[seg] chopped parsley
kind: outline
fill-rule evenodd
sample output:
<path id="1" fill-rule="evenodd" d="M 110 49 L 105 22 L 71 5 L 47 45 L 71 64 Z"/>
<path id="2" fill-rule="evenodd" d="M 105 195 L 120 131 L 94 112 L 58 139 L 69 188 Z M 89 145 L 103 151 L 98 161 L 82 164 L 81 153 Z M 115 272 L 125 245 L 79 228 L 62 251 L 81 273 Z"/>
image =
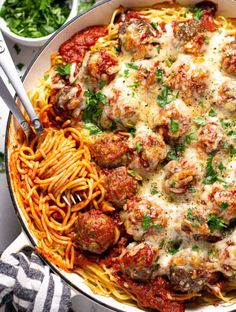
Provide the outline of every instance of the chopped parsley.
<path id="1" fill-rule="evenodd" d="M 150 194 L 153 195 L 154 195 L 158 193 L 157 183 L 156 182 L 152 182 L 151 185 L 150 190 Z"/>
<path id="2" fill-rule="evenodd" d="M 205 184 L 210 185 L 218 181 L 218 175 L 216 171 L 213 167 L 213 164 L 214 154 L 210 154 L 207 159 L 206 166 L 206 174 L 204 180 L 203 178 L 203 183 Z"/>
<path id="3" fill-rule="evenodd" d="M 194 7 L 189 10 L 193 12 L 193 16 L 194 20 L 198 21 L 199 22 L 201 17 L 203 13 L 203 10 L 199 7 Z"/>
<path id="4" fill-rule="evenodd" d="M 172 133 L 174 133 L 178 132 L 179 128 L 179 121 L 176 119 L 171 119 L 170 125 L 170 129 Z"/>
<path id="5" fill-rule="evenodd" d="M 45 82 L 49 77 L 49 74 L 45 74 L 44 77 Z"/>
<path id="6" fill-rule="evenodd" d="M 179 153 L 181 153 L 185 151 L 186 147 L 186 145 L 182 143 L 178 143 L 177 145 L 176 143 L 176 151 Z"/>
<path id="7" fill-rule="evenodd" d="M 221 172 L 227 168 L 223 165 L 223 163 L 222 162 L 221 162 L 218 167 Z"/>
<path id="8" fill-rule="evenodd" d="M 55 68 L 56 72 L 61 76 L 65 76 L 70 74 L 71 70 L 71 65 L 72 64 L 68 63 L 67 64 L 59 66 Z"/>
<path id="9" fill-rule="evenodd" d="M 188 191 L 191 193 L 195 193 L 196 192 L 196 188 L 191 186 L 188 188 Z"/>
<path id="10" fill-rule="evenodd" d="M 129 128 L 128 132 L 132 135 L 135 135 L 136 131 L 136 128 L 133 126 L 129 127 Z"/>
<path id="11" fill-rule="evenodd" d="M 180 243 L 176 240 L 172 240 L 168 242 L 167 251 L 168 253 L 172 255 L 176 254 L 179 250 L 180 246 Z"/>
<path id="12" fill-rule="evenodd" d="M 60 26 L 64 24 L 70 12 L 70 8 L 67 1 L 45 0 L 37 0 L 33 1 L 25 0 L 6 0 L 1 7 L 0 11 L 0 15 L 6 22 L 11 31 L 16 34 L 23 37 L 33 38 L 37 38 L 48 35 L 57 30 Z"/>
<path id="13" fill-rule="evenodd" d="M 99 83 L 100 88 L 102 88 L 106 85 L 106 81 L 105 80 L 101 80 Z"/>
<path id="14" fill-rule="evenodd" d="M 227 208 L 228 208 L 229 204 L 226 202 L 222 202 L 221 207 L 223 210 Z"/>
<path id="15" fill-rule="evenodd" d="M 130 70 L 126 69 L 124 71 L 124 77 L 127 78 L 129 77 L 129 71 Z"/>
<path id="16" fill-rule="evenodd" d="M 139 83 L 137 79 L 132 85 L 128 85 L 129 88 L 133 90 L 136 90 L 139 85 Z"/>
<path id="17" fill-rule="evenodd" d="M 178 94 L 175 95 L 177 96 L 174 96 L 171 89 L 166 86 L 164 86 L 161 91 L 161 93 L 157 95 L 157 102 L 160 107 L 163 108 L 172 101 L 178 97 Z"/>
<path id="18" fill-rule="evenodd" d="M 206 219 L 209 229 L 212 231 L 224 229 L 226 226 L 223 219 L 213 214 L 209 214 Z"/>
<path id="19" fill-rule="evenodd" d="M 179 157 L 174 149 L 170 149 L 167 155 L 167 159 L 170 160 L 179 160 Z"/>
<path id="20" fill-rule="evenodd" d="M 205 120 L 202 118 L 195 118 L 194 121 L 197 125 L 201 126 L 205 126 L 207 124 L 206 120 Z"/>
<path id="21" fill-rule="evenodd" d="M 102 133 L 102 131 L 97 125 L 90 123 L 86 123 L 84 127 L 86 129 L 90 131 L 90 135 L 94 135 Z"/>
<path id="22" fill-rule="evenodd" d="M 214 117 L 217 116 L 217 113 L 215 112 L 213 108 L 212 107 L 208 114 L 210 117 Z"/>
<path id="23" fill-rule="evenodd" d="M 89 9 L 95 2 L 95 0 L 91 0 L 89 1 L 80 1 L 79 3 L 78 10 L 78 14 L 79 14 Z"/>
<path id="24" fill-rule="evenodd" d="M 165 62 L 168 67 L 170 68 L 174 62 L 173 60 L 169 59 L 168 58 Z"/>
<path id="25" fill-rule="evenodd" d="M 236 155 L 236 146 L 231 146 L 230 150 L 230 154 L 233 156 L 234 155 Z"/>
<path id="26" fill-rule="evenodd" d="M 157 45 L 156 50 L 157 48 L 157 53 L 160 54 L 160 49 L 161 49 L 160 45 Z"/>
<path id="27" fill-rule="evenodd" d="M 127 67 L 131 69 L 138 70 L 139 68 L 139 66 L 133 63 L 129 63 L 128 62 Z"/>
<path id="28" fill-rule="evenodd" d="M 203 224 L 203 220 L 201 216 L 197 216 L 193 214 L 193 211 L 190 207 L 187 212 L 187 220 L 189 220 L 192 224 L 193 227 L 198 227 L 202 225 Z"/>
<path id="29" fill-rule="evenodd" d="M 199 250 L 199 246 L 195 245 L 193 245 L 192 248 L 193 251 L 198 252 Z"/>
<path id="30" fill-rule="evenodd" d="M 100 121 L 101 116 L 105 105 L 108 105 L 106 96 L 100 92 L 94 93 L 92 93 L 92 92 L 88 90 L 84 92 L 84 96 L 86 97 L 86 104 L 87 106 L 83 113 L 82 118 L 82 120 L 86 123 L 92 123 L 100 128 L 101 128 Z"/>
<path id="31" fill-rule="evenodd" d="M 191 133 L 185 136 L 185 143 L 189 145 L 193 140 L 197 140 L 198 138 L 197 134 L 195 133 L 197 132 L 191 132 Z"/>
<path id="32" fill-rule="evenodd" d="M 151 25 L 155 30 L 157 29 L 158 25 L 158 23 L 152 22 Z"/>
<path id="33" fill-rule="evenodd" d="M 141 220 L 141 225 L 144 230 L 148 230 L 151 226 L 152 218 L 151 216 L 144 215 L 142 221 Z"/>
<path id="34" fill-rule="evenodd" d="M 136 144 L 136 148 L 138 155 L 140 153 L 142 149 L 142 145 L 140 141 L 139 140 Z"/>
<path id="35" fill-rule="evenodd" d="M 157 77 L 158 82 L 161 82 L 163 79 L 163 73 L 162 69 L 158 69 L 158 67 L 155 71 L 156 79 Z"/>

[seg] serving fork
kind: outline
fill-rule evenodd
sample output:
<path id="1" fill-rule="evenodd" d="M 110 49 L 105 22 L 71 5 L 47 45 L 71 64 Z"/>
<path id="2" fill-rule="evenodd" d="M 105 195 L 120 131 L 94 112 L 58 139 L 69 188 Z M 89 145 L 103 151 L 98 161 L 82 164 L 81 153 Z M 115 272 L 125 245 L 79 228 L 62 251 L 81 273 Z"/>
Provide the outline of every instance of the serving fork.
<path id="1" fill-rule="evenodd" d="M 44 130 L 44 128 L 39 118 L 36 113 L 30 100 L 25 90 L 22 82 L 19 76 L 6 44 L 1 32 L 0 30 L 0 66 L 3 70 L 8 78 L 20 100 L 29 118 L 34 129 L 36 134 L 40 137 L 42 137 Z M 28 141 L 32 130 L 30 124 L 28 123 L 23 114 L 17 105 L 15 100 L 8 89 L 2 77 L 0 77 L 0 95 L 5 103 L 16 119 L 23 130 Z M 81 197 L 77 194 L 68 194 L 68 195 L 64 193 L 62 197 L 65 203 L 69 206 L 71 206 L 76 203 L 82 201 Z"/>

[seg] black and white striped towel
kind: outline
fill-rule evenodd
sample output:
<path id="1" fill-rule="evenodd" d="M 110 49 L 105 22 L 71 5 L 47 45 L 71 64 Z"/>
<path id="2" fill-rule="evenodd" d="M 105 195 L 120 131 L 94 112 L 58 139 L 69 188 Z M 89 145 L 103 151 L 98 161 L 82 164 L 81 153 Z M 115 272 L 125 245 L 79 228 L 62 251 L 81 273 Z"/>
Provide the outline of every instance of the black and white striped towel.
<path id="1" fill-rule="evenodd" d="M 44 265 L 40 258 L 35 253 L 31 253 L 30 257 L 27 257 L 25 253 L 22 252 L 10 255 L 7 259 L 0 259 L 0 307 L 4 307 L 5 311 L 9 312 L 9 303 L 12 303 L 16 311 L 25 312 L 64 312 L 69 311 L 71 304 L 70 295 L 71 297 L 70 289 L 60 277 L 50 272 L 49 267 Z"/>

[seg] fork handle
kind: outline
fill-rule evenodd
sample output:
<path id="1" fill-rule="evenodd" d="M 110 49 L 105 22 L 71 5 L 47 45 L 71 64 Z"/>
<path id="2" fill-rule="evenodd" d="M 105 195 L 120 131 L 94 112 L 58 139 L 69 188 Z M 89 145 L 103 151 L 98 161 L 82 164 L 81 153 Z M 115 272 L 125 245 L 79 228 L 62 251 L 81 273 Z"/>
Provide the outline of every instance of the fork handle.
<path id="1" fill-rule="evenodd" d="M 14 99 L 9 91 L 2 78 L 0 76 L 0 84 L 1 96 L 3 100 L 15 117 L 25 133 L 27 137 L 28 137 L 31 131 L 31 129 L 28 123 L 25 119 L 23 115 L 20 110 L 16 104 Z"/>
<path id="2" fill-rule="evenodd" d="M 29 117 L 36 132 L 36 133 L 41 134 L 43 130 L 43 127 L 31 103 L 25 90 L 22 82 L 19 76 L 14 64 L 3 37 L 1 31 L 0 32 L 0 65 L 3 69 L 9 80 L 13 86 L 23 105 Z"/>

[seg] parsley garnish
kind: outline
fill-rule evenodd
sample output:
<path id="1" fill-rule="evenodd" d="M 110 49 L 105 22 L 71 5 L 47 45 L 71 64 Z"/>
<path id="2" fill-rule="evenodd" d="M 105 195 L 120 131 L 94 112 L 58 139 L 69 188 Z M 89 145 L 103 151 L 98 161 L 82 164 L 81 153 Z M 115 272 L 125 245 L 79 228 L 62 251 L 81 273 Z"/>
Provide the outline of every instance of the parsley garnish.
<path id="1" fill-rule="evenodd" d="M 151 183 L 150 192 L 151 195 L 154 195 L 158 193 L 157 183 L 156 182 L 152 182 L 154 183 Z"/>
<path id="2" fill-rule="evenodd" d="M 163 73 L 162 69 L 158 69 L 158 67 L 155 71 L 156 79 L 157 77 L 158 82 L 161 82 L 163 79 Z"/>
<path id="3" fill-rule="evenodd" d="M 211 231 L 218 230 L 220 230 L 226 227 L 226 226 L 223 219 L 213 214 L 209 214 L 207 217 L 206 221 L 207 221 L 208 226 Z"/>
<path id="4" fill-rule="evenodd" d="M 94 124 L 90 123 L 86 123 L 84 127 L 86 129 L 90 131 L 90 135 L 94 135 L 97 134 L 102 133 L 102 131 L 99 127 Z"/>
<path id="5" fill-rule="evenodd" d="M 193 16 L 194 19 L 199 22 L 201 17 L 203 13 L 202 9 L 198 7 L 194 7 L 190 9 L 192 10 L 191 11 L 194 13 Z"/>
<path id="6" fill-rule="evenodd" d="M 127 66 L 128 67 L 131 69 L 138 70 L 139 68 L 139 66 L 133 63 L 128 63 Z"/>
<path id="7" fill-rule="evenodd" d="M 185 140 L 186 145 L 187 144 L 192 144 L 190 143 L 194 140 L 197 140 L 198 138 L 197 134 L 195 133 L 197 132 L 193 132 L 188 135 L 186 135 Z"/>
<path id="8" fill-rule="evenodd" d="M 144 230 L 148 230 L 151 226 L 152 218 L 151 216 L 144 215 L 144 216 L 141 222 L 141 225 Z"/>
<path id="9" fill-rule="evenodd" d="M 190 207 L 187 212 L 187 220 L 189 220 L 192 224 L 193 227 L 198 227 L 202 225 L 203 223 L 202 217 L 200 216 L 195 216 L 193 213 L 193 211 Z"/>
<path id="10" fill-rule="evenodd" d="M 170 126 L 171 132 L 174 133 L 178 132 L 179 128 L 179 121 L 176 119 L 171 119 Z"/>
<path id="11" fill-rule="evenodd" d="M 174 151 L 174 149 L 170 149 L 167 155 L 167 159 L 170 160 L 179 160 L 178 154 L 177 156 L 175 149 Z"/>
<path id="12" fill-rule="evenodd" d="M 199 246 L 195 245 L 193 245 L 192 248 L 192 250 L 198 252 L 199 250 Z"/>
<path id="13" fill-rule="evenodd" d="M 45 82 L 49 77 L 49 74 L 45 74 L 44 77 Z"/>
<path id="14" fill-rule="evenodd" d="M 100 88 L 102 88 L 106 85 L 106 81 L 105 80 L 101 80 L 99 83 Z"/>
<path id="15" fill-rule="evenodd" d="M 56 72 L 61 76 L 65 76 L 70 74 L 71 69 L 71 65 L 69 62 L 68 64 L 62 65 L 55 68 Z"/>
<path id="16" fill-rule="evenodd" d="M 208 114 L 210 117 L 214 117 L 217 116 L 217 113 L 215 112 L 213 108 L 212 107 Z"/>
<path id="17" fill-rule="evenodd" d="M 164 86 L 161 91 L 161 92 L 157 97 L 157 102 L 160 107 L 163 108 L 172 101 L 178 97 L 178 93 L 175 97 L 172 93 L 171 89 L 166 86 Z"/>
<path id="18" fill-rule="evenodd" d="M 234 155 L 236 155 L 236 146 L 231 146 L 230 150 L 230 154 L 233 156 Z"/>
<path id="19" fill-rule="evenodd" d="M 196 192 L 196 188 L 191 186 L 190 186 L 188 190 L 190 193 L 195 193 Z"/>
<path id="20" fill-rule="evenodd" d="M 203 178 L 203 183 L 206 184 L 212 184 L 216 182 L 217 180 L 217 172 L 214 170 L 213 165 L 214 154 L 210 154 L 207 159 L 206 166 L 206 174 L 204 180 Z"/>
<path id="21" fill-rule="evenodd" d="M 136 147 L 137 153 L 140 153 L 142 149 L 142 146 L 140 141 L 139 140 L 136 144 Z"/>
<path id="22" fill-rule="evenodd" d="M 80 1 L 79 3 L 78 10 L 78 14 L 79 14 L 89 9 L 95 2 L 95 0 L 92 0 L 88 1 L 84 2 L 86 1 Z"/>
<path id="23" fill-rule="evenodd" d="M 82 120 L 86 123 L 92 123 L 101 128 L 100 121 L 101 116 L 103 111 L 103 106 L 108 105 L 106 96 L 100 92 L 94 93 L 93 93 L 88 90 L 84 92 L 84 94 L 86 98 L 86 102 L 87 106 L 83 113 L 82 118 Z"/>
<path id="24" fill-rule="evenodd" d="M 129 71 L 130 70 L 126 69 L 124 71 L 124 77 L 127 78 L 129 77 Z"/>
<path id="25" fill-rule="evenodd" d="M 160 45 L 157 45 L 156 50 L 157 48 L 157 53 L 160 54 L 160 49 L 161 49 Z"/>
<path id="26" fill-rule="evenodd" d="M 168 67 L 170 68 L 174 62 L 173 60 L 167 59 L 165 62 Z"/>
<path id="27" fill-rule="evenodd" d="M 175 240 L 172 240 L 168 242 L 167 252 L 172 255 L 176 254 L 179 250 L 180 246 L 179 242 Z"/>
<path id="28" fill-rule="evenodd" d="M 207 124 L 206 120 L 205 120 L 202 118 L 195 118 L 194 121 L 197 125 L 201 126 L 205 126 Z"/>
<path id="29" fill-rule="evenodd" d="M 133 135 L 135 135 L 136 131 L 136 128 L 133 126 L 129 128 L 128 132 Z"/>
<path id="30" fill-rule="evenodd" d="M 220 171 L 222 171 L 226 169 L 226 167 L 224 166 L 222 162 L 221 162 L 218 167 Z"/>
<path id="31" fill-rule="evenodd" d="M 229 204 L 226 202 L 222 202 L 221 207 L 223 210 L 227 208 L 228 208 Z"/>
<path id="32" fill-rule="evenodd" d="M 152 22 L 151 25 L 156 31 L 158 24 L 158 23 Z"/>

